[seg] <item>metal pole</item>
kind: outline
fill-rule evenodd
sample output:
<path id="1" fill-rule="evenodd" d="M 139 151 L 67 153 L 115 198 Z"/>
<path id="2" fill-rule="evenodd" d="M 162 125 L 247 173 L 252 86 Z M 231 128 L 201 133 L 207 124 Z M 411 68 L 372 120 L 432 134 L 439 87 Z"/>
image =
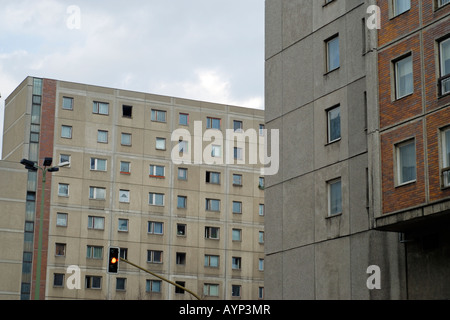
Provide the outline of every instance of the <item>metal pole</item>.
<path id="1" fill-rule="evenodd" d="M 182 286 L 163 277 L 154 273 L 135 264 L 123 258 L 119 258 L 121 259 L 119 260 L 127 263 L 137 268 L 154 276 L 175 286 L 181 289 L 186 291 L 192 295 L 199 300 L 201 300 L 201 298 L 196 294 L 190 290 Z"/>
<path id="2" fill-rule="evenodd" d="M 41 168 L 43 176 L 42 177 L 42 183 L 40 213 L 39 231 L 38 240 L 38 251 L 37 262 L 36 273 L 35 296 L 35 300 L 40 300 L 40 293 L 41 271 L 42 251 L 43 231 L 44 209 L 45 194 L 46 174 L 47 171 L 46 168 Z"/>

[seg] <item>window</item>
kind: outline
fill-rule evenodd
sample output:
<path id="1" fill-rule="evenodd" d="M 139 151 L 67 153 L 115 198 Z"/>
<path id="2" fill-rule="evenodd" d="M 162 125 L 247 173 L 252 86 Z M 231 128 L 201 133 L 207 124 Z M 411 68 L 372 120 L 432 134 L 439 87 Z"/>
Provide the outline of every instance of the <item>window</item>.
<path id="1" fill-rule="evenodd" d="M 450 0 L 438 0 L 438 6 L 441 7 L 445 5 L 450 3 Z"/>
<path id="2" fill-rule="evenodd" d="M 264 259 L 259 259 L 258 268 L 259 271 L 264 271 Z"/>
<path id="3" fill-rule="evenodd" d="M 61 227 L 67 227 L 68 223 L 68 214 L 66 213 L 57 213 L 56 222 L 56 226 Z"/>
<path id="4" fill-rule="evenodd" d="M 242 132 L 243 130 L 243 122 L 238 120 L 233 120 L 233 126 L 234 132 Z"/>
<path id="5" fill-rule="evenodd" d="M 127 219 L 120 219 L 119 217 L 118 222 L 118 231 L 123 232 L 128 232 L 128 228 L 129 220 Z"/>
<path id="6" fill-rule="evenodd" d="M 119 257 L 124 259 L 128 259 L 128 249 L 126 248 L 122 248 L 122 246 L 119 250 Z"/>
<path id="7" fill-rule="evenodd" d="M 105 221 L 104 217 L 88 216 L 88 229 L 104 230 Z"/>
<path id="8" fill-rule="evenodd" d="M 97 246 L 92 246 L 88 245 L 87 247 L 87 251 L 86 258 L 93 259 L 102 259 L 103 253 L 103 247 Z"/>
<path id="9" fill-rule="evenodd" d="M 150 165 L 150 169 L 149 176 L 151 177 L 155 177 L 164 178 L 165 176 L 165 168 L 164 166 L 156 165 Z"/>
<path id="10" fill-rule="evenodd" d="M 66 184 L 59 183 L 58 188 L 58 196 L 65 196 L 65 197 L 69 196 L 69 186 L 70 185 Z"/>
<path id="11" fill-rule="evenodd" d="M 94 171 L 106 171 L 107 169 L 107 160 L 103 159 L 91 158 L 90 165 L 90 169 Z"/>
<path id="12" fill-rule="evenodd" d="M 234 159 L 237 160 L 242 160 L 243 158 L 243 152 L 242 148 L 236 147 L 234 147 L 233 151 Z"/>
<path id="13" fill-rule="evenodd" d="M 341 132 L 340 113 L 340 107 L 338 106 L 327 111 L 328 133 L 328 143 L 331 143 L 340 140 L 341 136 Z"/>
<path id="14" fill-rule="evenodd" d="M 162 235 L 163 233 L 163 225 L 165 225 L 161 222 L 148 221 L 148 228 L 147 232 L 150 234 Z"/>
<path id="15" fill-rule="evenodd" d="M 187 197 L 185 196 L 177 196 L 177 208 L 181 209 L 185 209 L 187 205 Z"/>
<path id="16" fill-rule="evenodd" d="M 187 175 L 188 169 L 186 168 L 178 168 L 178 180 L 187 180 Z"/>
<path id="17" fill-rule="evenodd" d="M 131 146 L 131 141 L 132 135 L 128 133 L 121 133 L 121 145 L 127 146 Z"/>
<path id="18" fill-rule="evenodd" d="M 157 122 L 166 122 L 166 111 L 159 110 L 153 109 L 151 111 L 151 120 Z"/>
<path id="19" fill-rule="evenodd" d="M 184 113 L 180 113 L 179 116 L 179 124 L 182 125 L 188 125 L 189 121 L 189 114 Z"/>
<path id="20" fill-rule="evenodd" d="M 60 154 L 59 161 L 59 163 L 71 162 L 71 156 L 69 155 L 64 154 Z M 71 165 L 67 166 L 70 167 L 70 166 Z"/>
<path id="21" fill-rule="evenodd" d="M 259 216 L 264 216 L 264 211 L 265 207 L 264 204 L 259 204 Z"/>
<path id="22" fill-rule="evenodd" d="M 232 229 L 232 241 L 242 241 L 242 230 L 240 229 Z"/>
<path id="23" fill-rule="evenodd" d="M 450 187 L 450 128 L 448 128 L 442 132 L 442 160 L 443 168 L 442 173 L 443 183 L 443 187 Z"/>
<path id="24" fill-rule="evenodd" d="M 395 62 L 395 71 L 396 99 L 399 99 L 407 95 L 413 93 L 413 71 L 412 56 L 410 55 Z"/>
<path id="25" fill-rule="evenodd" d="M 62 138 L 71 139 L 72 137 L 72 127 L 70 126 L 62 125 L 61 130 L 61 136 Z"/>
<path id="26" fill-rule="evenodd" d="M 130 201 L 130 192 L 131 191 L 127 190 L 120 189 L 119 192 L 119 202 L 124 203 L 129 203 Z"/>
<path id="27" fill-rule="evenodd" d="M 179 265 L 185 265 L 186 261 L 186 253 L 182 252 L 177 252 L 176 255 L 176 264 Z"/>
<path id="28" fill-rule="evenodd" d="M 220 130 L 221 126 L 221 119 L 219 118 L 207 117 L 207 129 L 216 129 Z"/>
<path id="29" fill-rule="evenodd" d="M 66 252 L 66 245 L 67 244 L 57 243 L 55 245 L 55 256 L 65 256 Z"/>
<path id="30" fill-rule="evenodd" d="M 121 161 L 120 164 L 120 173 L 123 174 L 130 174 L 130 162 L 125 161 Z"/>
<path id="31" fill-rule="evenodd" d="M 215 227 L 205 227 L 205 238 L 210 239 L 215 239 L 215 240 L 219 239 L 220 229 L 221 228 Z"/>
<path id="32" fill-rule="evenodd" d="M 163 252 L 161 251 L 152 250 L 148 250 L 147 253 L 147 262 L 150 263 L 161 263 L 163 262 L 162 258 L 163 256 Z"/>
<path id="33" fill-rule="evenodd" d="M 123 105 L 122 108 L 122 117 L 127 118 L 132 118 L 132 108 L 134 107 L 127 105 Z"/>
<path id="34" fill-rule="evenodd" d="M 258 242 L 261 244 L 265 243 L 264 242 L 264 233 L 263 231 L 259 231 L 259 236 L 258 240 L 259 238 Z"/>
<path id="35" fill-rule="evenodd" d="M 233 186 L 242 186 L 242 175 L 240 174 L 233 174 Z"/>
<path id="36" fill-rule="evenodd" d="M 440 95 L 444 95 L 450 93 L 450 37 L 439 44 L 440 58 L 440 63 L 441 67 L 440 70 L 440 74 L 441 78 L 439 79 L 440 83 L 439 87 Z M 450 4 L 450 0 L 446 2 Z"/>
<path id="37" fill-rule="evenodd" d="M 400 144 L 396 145 L 397 169 L 397 176 L 398 186 L 406 183 L 416 181 L 416 158 L 415 141 L 411 140 Z"/>
<path id="38" fill-rule="evenodd" d="M 101 289 L 101 283 L 102 277 L 98 276 L 86 276 L 85 281 L 85 287 L 88 289 Z"/>
<path id="39" fill-rule="evenodd" d="M 258 298 L 260 299 L 264 299 L 264 287 L 259 287 L 258 290 Z"/>
<path id="40" fill-rule="evenodd" d="M 232 257 L 232 269 L 235 270 L 240 270 L 241 268 L 241 257 Z"/>
<path id="41" fill-rule="evenodd" d="M 161 138 L 157 137 L 156 140 L 156 149 L 159 150 L 166 150 L 166 140 L 165 138 Z"/>
<path id="42" fill-rule="evenodd" d="M 232 206 L 232 212 L 235 214 L 242 214 L 242 202 L 237 201 L 233 201 Z"/>
<path id="43" fill-rule="evenodd" d="M 218 172 L 213 172 L 207 171 L 206 174 L 206 183 L 216 184 L 220 184 L 220 173 Z"/>
<path id="44" fill-rule="evenodd" d="M 211 148 L 211 157 L 221 157 L 221 146 L 219 145 L 212 145 Z"/>
<path id="45" fill-rule="evenodd" d="M 331 216 L 336 215 L 342 213 L 342 200 L 341 183 L 341 179 L 337 179 L 332 181 L 328 182 L 328 215 Z"/>
<path id="46" fill-rule="evenodd" d="M 64 274 L 59 274 L 55 273 L 54 275 L 53 286 L 56 287 L 64 287 Z"/>
<path id="47" fill-rule="evenodd" d="M 241 295 L 241 286 L 239 285 L 232 285 L 232 297 L 240 297 Z"/>
<path id="48" fill-rule="evenodd" d="M 73 98 L 69 97 L 63 97 L 62 105 L 62 109 L 69 110 L 73 110 Z"/>
<path id="49" fill-rule="evenodd" d="M 97 138 L 97 142 L 100 143 L 108 143 L 108 131 L 100 130 L 98 130 Z"/>
<path id="50" fill-rule="evenodd" d="M 161 286 L 162 282 L 159 280 L 146 280 L 146 292 L 153 293 L 161 293 Z"/>
<path id="51" fill-rule="evenodd" d="M 159 206 L 163 206 L 164 204 L 164 194 L 154 193 L 149 193 L 149 204 L 152 205 Z"/>
<path id="52" fill-rule="evenodd" d="M 260 136 L 264 136 L 265 125 L 263 124 L 259 124 L 259 134 Z"/>
<path id="53" fill-rule="evenodd" d="M 177 236 L 186 236 L 186 228 L 187 228 L 186 224 L 177 224 Z"/>
<path id="54" fill-rule="evenodd" d="M 209 211 L 220 211 L 220 200 L 214 199 L 206 199 L 206 210 Z"/>
<path id="55" fill-rule="evenodd" d="M 181 287 L 176 286 L 175 289 L 175 293 L 178 294 L 184 294 L 185 292 L 186 291 L 180 288 Z M 184 281 L 175 281 L 176 284 L 182 287 L 186 287 L 184 286 L 186 285 Z"/>
<path id="56" fill-rule="evenodd" d="M 126 278 L 116 278 L 116 291 L 125 291 L 126 289 Z"/>
<path id="57" fill-rule="evenodd" d="M 210 296 L 217 297 L 219 296 L 219 285 L 217 284 L 211 284 L 205 283 L 204 286 L 203 290 L 203 294 L 206 296 Z"/>
<path id="58" fill-rule="evenodd" d="M 105 188 L 97 187 L 90 187 L 89 190 L 89 199 L 96 200 L 105 200 L 106 194 L 106 190 Z"/>
<path id="59" fill-rule="evenodd" d="M 327 52 L 326 60 L 327 66 L 326 71 L 329 72 L 339 68 L 340 64 L 340 60 L 339 41 L 339 36 L 334 36 L 334 37 L 326 41 L 326 54 Z"/>
<path id="60" fill-rule="evenodd" d="M 188 141 L 179 140 L 179 144 L 178 145 L 179 149 L 179 153 L 188 152 Z"/>
<path id="61" fill-rule="evenodd" d="M 393 11 L 395 16 L 399 15 L 409 10 L 410 10 L 411 6 L 410 0 L 393 0 L 394 9 Z"/>
<path id="62" fill-rule="evenodd" d="M 205 255 L 204 266 L 207 267 L 218 268 L 219 266 L 219 256 L 215 255 Z"/>
<path id="63" fill-rule="evenodd" d="M 259 177 L 259 183 L 258 188 L 260 189 L 264 189 L 265 187 L 265 178 L 263 177 Z"/>
<path id="64" fill-rule="evenodd" d="M 95 114 L 108 115 L 109 113 L 109 104 L 104 102 L 100 102 L 94 101 L 93 104 L 93 113 Z"/>

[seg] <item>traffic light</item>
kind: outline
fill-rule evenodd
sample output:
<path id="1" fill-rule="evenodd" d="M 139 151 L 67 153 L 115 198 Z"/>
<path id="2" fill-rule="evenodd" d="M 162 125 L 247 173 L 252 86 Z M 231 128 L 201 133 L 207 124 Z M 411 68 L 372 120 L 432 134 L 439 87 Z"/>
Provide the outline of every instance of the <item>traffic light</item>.
<path id="1" fill-rule="evenodd" d="M 119 248 L 114 247 L 110 247 L 109 249 L 108 268 L 108 273 L 112 273 L 116 274 L 118 273 L 119 259 Z"/>

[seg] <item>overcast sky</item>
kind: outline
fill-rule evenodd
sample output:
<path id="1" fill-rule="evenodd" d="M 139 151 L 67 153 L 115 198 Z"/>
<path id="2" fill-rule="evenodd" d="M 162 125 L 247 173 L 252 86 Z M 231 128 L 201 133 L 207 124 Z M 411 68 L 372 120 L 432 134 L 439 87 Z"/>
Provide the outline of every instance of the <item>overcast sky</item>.
<path id="1" fill-rule="evenodd" d="M 0 0 L 0 139 L 3 131 L 4 100 L 28 75 L 152 93 L 263 109 L 264 101 L 264 0 L 70 0 Z"/>

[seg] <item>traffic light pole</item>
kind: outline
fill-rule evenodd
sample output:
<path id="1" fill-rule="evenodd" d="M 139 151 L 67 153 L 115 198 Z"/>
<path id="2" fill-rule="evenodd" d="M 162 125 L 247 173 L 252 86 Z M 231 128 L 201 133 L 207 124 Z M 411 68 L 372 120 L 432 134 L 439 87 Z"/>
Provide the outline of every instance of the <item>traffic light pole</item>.
<path id="1" fill-rule="evenodd" d="M 199 300 L 201 300 L 201 298 L 196 294 L 190 290 L 180 285 L 161 276 L 154 273 L 135 264 L 123 258 L 120 258 L 120 261 L 122 261 L 131 265 L 139 269 L 152 275 L 181 289 L 186 291 L 192 295 Z"/>

